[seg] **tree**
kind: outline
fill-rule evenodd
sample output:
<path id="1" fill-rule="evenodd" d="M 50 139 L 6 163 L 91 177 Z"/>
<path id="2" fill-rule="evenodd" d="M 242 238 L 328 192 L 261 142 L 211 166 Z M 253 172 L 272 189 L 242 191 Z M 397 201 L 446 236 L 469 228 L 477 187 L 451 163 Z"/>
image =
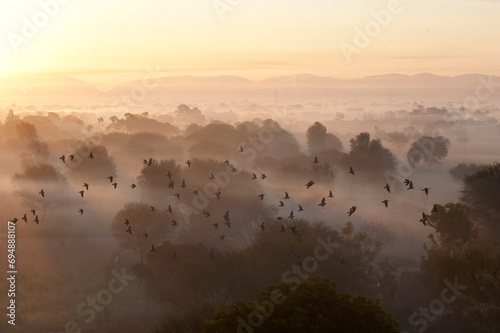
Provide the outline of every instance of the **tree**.
<path id="1" fill-rule="evenodd" d="M 325 149 L 325 145 L 327 137 L 327 132 L 326 127 L 319 122 L 315 122 L 314 124 L 309 127 L 306 134 L 307 144 L 311 153 L 315 154 Z"/>
<path id="2" fill-rule="evenodd" d="M 427 162 L 430 169 L 431 164 L 437 164 L 441 162 L 448 154 L 450 143 L 449 139 L 445 138 L 441 136 L 433 137 L 428 136 L 424 136 L 412 143 L 412 144 L 407 154 L 408 161 L 412 166 L 416 166 L 423 162 Z"/>
<path id="3" fill-rule="evenodd" d="M 270 286 L 253 301 L 246 303 L 238 301 L 228 308 L 216 310 L 212 319 L 205 322 L 202 332 L 206 333 L 243 331 L 252 332 L 255 327 L 260 332 L 353 332 L 357 333 L 374 332 L 386 333 L 399 331 L 398 323 L 385 311 L 381 308 L 380 300 L 357 294 L 341 294 L 336 291 L 335 283 L 329 279 L 310 278 L 298 284 L 282 282 L 278 285 Z"/>
<path id="4" fill-rule="evenodd" d="M 342 142 L 338 137 L 331 133 L 327 133 L 326 135 L 325 144 L 325 149 L 330 150 L 336 150 L 341 151 L 343 150 L 343 146 Z"/>
<path id="5" fill-rule="evenodd" d="M 461 200 L 471 206 L 471 213 L 473 217 L 478 219 L 481 225 L 486 227 L 487 231 L 496 235 L 500 234 L 500 209 L 498 205 L 500 201 L 500 163 L 496 162 L 475 172 L 475 173 L 469 176 L 465 176 L 462 191 Z"/>
<path id="6" fill-rule="evenodd" d="M 141 263 L 145 262 L 147 254 L 151 248 L 151 245 L 158 245 L 160 241 L 167 240 L 170 236 L 170 231 L 172 227 L 171 221 L 172 217 L 170 213 L 165 209 L 152 211 L 149 205 L 135 202 L 131 202 L 124 205 L 124 207 L 116 214 L 112 224 L 112 230 L 113 234 L 121 243 L 121 245 L 132 250 L 140 256 Z M 132 233 L 126 231 L 130 225 Z M 127 226 L 125 223 L 126 219 L 130 222 Z"/>
<path id="7" fill-rule="evenodd" d="M 459 163 L 458 165 L 452 168 L 448 171 L 449 173 L 455 181 L 459 182 L 463 182 L 464 181 L 466 176 L 470 176 L 477 172 L 478 171 L 487 167 L 488 166 L 483 164 L 469 163 Z"/>
<path id="8" fill-rule="evenodd" d="M 351 148 L 349 154 L 344 159 L 345 168 L 351 166 L 356 170 L 362 171 L 361 176 L 367 179 L 373 179 L 382 177 L 385 173 L 394 171 L 396 166 L 396 158 L 390 150 L 382 146 L 380 139 L 370 139 L 370 133 L 364 132 L 349 140 Z"/>

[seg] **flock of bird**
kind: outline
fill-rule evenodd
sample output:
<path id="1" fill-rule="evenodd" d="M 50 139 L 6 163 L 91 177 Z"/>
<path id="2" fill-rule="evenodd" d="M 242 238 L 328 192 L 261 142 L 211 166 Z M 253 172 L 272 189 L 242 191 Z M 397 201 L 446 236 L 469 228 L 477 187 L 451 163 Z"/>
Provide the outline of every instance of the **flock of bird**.
<path id="1" fill-rule="evenodd" d="M 296 225 L 288 228 L 299 243 L 303 240 Z M 175 184 L 172 173 L 169 170 L 166 175 L 169 179 L 168 188 L 175 189 Z M 126 218 L 124 223 L 126 227 L 125 232 L 132 236 L 133 231 L 131 222 Z M 227 228 L 231 228 L 229 209 L 222 217 Z M 327 203 L 326 197 L 333 198 L 333 192 L 330 190 L 328 195 L 322 198 L 318 206 L 325 207 Z M 290 256 L 296 255 L 298 259 L 298 264 L 302 266 L 301 254 L 295 254 L 292 246 L 287 255 Z M 251 180 L 263 180 L 267 179 L 267 175 L 263 173 L 258 178 L 256 173 L 252 173 Z M 279 202 L 278 207 L 285 207 L 283 200 L 288 200 L 292 197 L 286 191 L 283 198 Z M 414 190 L 413 182 L 405 178 L 404 183 L 407 190 Z M 85 191 L 89 191 L 89 184 L 84 182 L 83 187 L 86 190 L 81 190 L 77 192 L 83 199 L 85 195 Z M 143 159 L 143 163 L 146 168 L 154 164 L 153 157 L 148 159 Z M 429 218 L 423 211 L 420 221 L 425 227 Z M 115 190 L 118 185 L 113 176 L 108 176 L 111 185 Z M 353 205 L 346 214 L 350 217 L 355 213 L 358 207 Z M 34 208 L 30 211 L 35 217 L 33 221 L 39 224 L 40 220 Z M 312 179 L 305 184 L 306 189 L 311 188 L 315 183 Z M 214 194 L 217 199 L 220 200 L 222 193 L 218 188 Z M 267 229 L 264 221 L 258 226 L 263 232 Z M 431 188 L 426 187 L 421 189 L 427 197 Z M 283 222 L 280 227 L 279 232 L 288 232 Z M 224 163 L 231 167 L 231 172 L 237 172 L 236 168 L 232 167 L 227 159 Z M 387 183 L 383 188 L 389 193 L 391 193 L 391 186 Z M 292 209 L 287 218 L 292 221 L 295 216 Z M 179 187 L 185 189 L 187 185 L 183 178 Z M 214 257 L 214 250 L 212 247 L 207 254 L 212 258 Z M 355 176 L 355 170 L 350 166 L 348 174 Z M 389 200 L 385 199 L 381 201 L 387 209 L 389 204 Z M 46 192 L 42 188 L 38 194 L 45 198 Z M 208 179 L 211 180 L 215 179 L 215 174 L 211 171 Z M 320 161 L 316 155 L 312 163 L 317 165 Z M 211 216 L 207 210 L 203 210 L 203 214 L 206 218 Z M 87 158 L 92 160 L 95 158 L 91 150 Z M 66 156 L 62 155 L 59 159 L 66 164 Z M 184 163 L 191 169 L 192 162 L 188 160 Z M 263 202 L 265 195 L 262 193 L 257 196 Z M 28 224 L 28 218 L 26 212 L 22 218 Z M 178 226 L 178 222 L 172 219 L 172 227 Z M 222 233 L 218 238 L 222 241 L 227 237 Z M 154 244 L 151 244 L 150 252 L 156 252 Z M 342 264 L 346 261 L 342 255 L 338 260 Z M 173 213 L 172 205 L 168 205 L 167 211 Z M 195 187 L 192 191 L 193 195 L 198 195 L 198 191 Z M 149 237 L 148 233 L 143 233 L 144 241 Z M 431 212 L 437 212 L 437 205 L 434 205 Z M 217 231 L 219 224 L 217 222 L 212 224 Z M 298 205 L 298 212 L 304 211 L 302 206 Z M 180 200 L 180 193 L 172 194 Z M 70 161 L 74 160 L 75 155 L 69 155 Z M 80 216 L 84 214 L 84 209 L 79 209 Z M 132 190 L 136 188 L 136 184 L 130 184 Z M 152 212 L 156 211 L 155 206 L 150 206 Z M 177 260 L 177 255 L 174 251 L 173 260 Z M 15 223 L 19 220 L 14 217 L 11 221 Z M 277 220 L 283 220 L 283 217 L 278 215 Z M 240 146 L 239 152 L 243 152 L 244 148 Z"/>

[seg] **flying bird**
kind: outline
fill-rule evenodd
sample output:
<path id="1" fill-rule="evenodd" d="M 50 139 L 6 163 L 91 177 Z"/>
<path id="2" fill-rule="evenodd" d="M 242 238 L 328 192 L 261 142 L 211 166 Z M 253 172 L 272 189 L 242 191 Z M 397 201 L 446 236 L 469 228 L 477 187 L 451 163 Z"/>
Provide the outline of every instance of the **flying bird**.
<path id="1" fill-rule="evenodd" d="M 167 209 L 167 212 L 168 210 L 171 214 L 172 212 L 172 208 L 170 204 Z"/>
<path id="2" fill-rule="evenodd" d="M 261 230 L 264 231 L 265 231 L 265 224 L 263 221 L 259 226 L 259 228 L 263 229 Z"/>
<path id="3" fill-rule="evenodd" d="M 90 150 L 88 158 L 93 159 L 94 157 L 93 152 L 92 154 L 92 150 L 91 152 Z"/>
<path id="4" fill-rule="evenodd" d="M 194 188 L 192 192 L 194 195 L 198 195 L 198 191 L 195 187 L 195 190 Z"/>
<path id="5" fill-rule="evenodd" d="M 148 237 L 148 233 L 144 233 L 143 236 L 146 240 Z"/>
<path id="6" fill-rule="evenodd" d="M 404 182 L 405 186 L 408 186 L 410 184 L 410 180 L 409 179 L 405 179 Z"/>
<path id="7" fill-rule="evenodd" d="M 355 173 L 352 167 L 351 165 L 349 172 L 347 172 L 353 175 L 355 175 Z"/>
<path id="8" fill-rule="evenodd" d="M 250 179 L 255 180 L 257 179 L 257 177 L 255 173 L 252 173 L 252 178 Z"/>
<path id="9" fill-rule="evenodd" d="M 213 225 L 215 228 L 216 231 L 218 228 L 219 223 L 218 225 L 218 223 L 214 223 Z"/>
<path id="10" fill-rule="evenodd" d="M 29 211 L 33 214 L 34 217 L 36 215 L 36 211 L 37 210 L 33 209 Z"/>
<path id="11" fill-rule="evenodd" d="M 155 210 L 154 206 L 150 206 L 151 210 L 151 211 L 155 211 Z"/>
<path id="12" fill-rule="evenodd" d="M 14 218 L 10 221 L 15 224 L 16 223 L 18 222 L 18 219 L 16 218 Z"/>
<path id="13" fill-rule="evenodd" d="M 131 189 L 135 189 L 136 188 L 136 184 L 131 184 Z"/>
<path id="14" fill-rule="evenodd" d="M 260 197 L 261 201 L 263 201 L 264 195 L 265 194 L 259 194 L 258 197 Z"/>
<path id="15" fill-rule="evenodd" d="M 81 216 L 82 214 L 83 216 L 84 211 L 85 210 L 81 209 L 79 211 Z"/>
<path id="16" fill-rule="evenodd" d="M 208 254 L 208 256 L 209 254 L 212 259 L 214 255 L 214 251 L 213 248 L 209 250 Z"/>
<path id="17" fill-rule="evenodd" d="M 315 157 L 313 163 L 314 164 L 318 164 L 319 162 L 317 157 Z"/>
<path id="18" fill-rule="evenodd" d="M 156 251 L 154 246 L 152 243 L 151 247 L 150 252 L 155 252 Z"/>
<path id="19" fill-rule="evenodd" d="M 192 161 L 188 160 L 184 163 L 187 164 L 190 169 L 191 166 L 191 162 Z"/>
<path id="20" fill-rule="evenodd" d="M 226 237 L 224 234 L 223 234 L 220 236 L 219 237 L 221 241 Z"/>
<path id="21" fill-rule="evenodd" d="M 326 205 L 326 200 L 324 196 L 323 199 L 322 199 L 320 204 L 317 205 L 323 207 Z"/>
<path id="22" fill-rule="evenodd" d="M 414 182 L 410 181 L 407 189 L 408 190 L 414 189 L 413 183 Z"/>
<path id="23" fill-rule="evenodd" d="M 39 220 L 38 215 L 36 215 L 34 221 L 35 222 L 38 224 L 39 224 Z M 16 221 L 17 223 L 17 219 L 15 219 Z"/>
<path id="24" fill-rule="evenodd" d="M 60 157 L 58 158 L 61 159 L 64 164 L 65 162 L 65 157 L 66 159 L 65 155 L 63 155 Z"/>
<path id="25" fill-rule="evenodd" d="M 345 260 L 345 259 L 342 255 L 339 259 L 338 257 L 339 262 L 342 264 L 344 264 Z"/>
<path id="26" fill-rule="evenodd" d="M 214 193 L 216 196 L 219 201 L 220 199 L 221 193 L 219 189 L 218 188 L 217 192 Z"/>
<path id="27" fill-rule="evenodd" d="M 422 216 L 422 217 L 419 222 L 421 222 L 425 227 L 426 225 L 426 223 L 428 219 L 425 213 L 423 211 Z"/>
<path id="28" fill-rule="evenodd" d="M 185 180 L 183 178 L 181 185 L 180 186 L 181 188 L 185 188 L 186 186 Z"/>
<path id="29" fill-rule="evenodd" d="M 127 229 L 126 228 L 126 232 L 128 232 L 131 236 L 132 234 L 132 229 L 130 225 L 129 225 Z"/>
<path id="30" fill-rule="evenodd" d="M 381 202 L 384 203 L 386 208 L 388 207 L 388 202 L 390 202 L 386 199 Z"/>
<path id="31" fill-rule="evenodd" d="M 110 183 L 113 183 L 114 177 L 113 176 L 109 176 L 106 178 L 110 180 Z"/>
<path id="32" fill-rule="evenodd" d="M 290 212 L 289 219 L 293 219 L 294 217 L 293 210 Z"/>
<path id="33" fill-rule="evenodd" d="M 284 203 L 282 201 L 278 201 L 280 202 L 279 207 L 284 207 Z"/>
<path id="34" fill-rule="evenodd" d="M 384 187 L 387 191 L 389 194 L 390 192 L 390 185 L 387 183 Z"/>
<path id="35" fill-rule="evenodd" d="M 172 176 L 172 175 L 170 171 L 168 171 L 167 176 L 168 178 L 169 176 L 170 181 Z"/>
<path id="36" fill-rule="evenodd" d="M 180 195 L 181 194 L 177 193 L 173 195 L 175 196 L 179 199 L 177 200 L 180 200 Z"/>
<path id="37" fill-rule="evenodd" d="M 214 176 L 213 172 L 210 172 L 209 180 L 210 179 L 211 180 L 215 179 L 215 174 Z"/>
<path id="38" fill-rule="evenodd" d="M 314 186 L 315 182 L 311 180 L 307 183 L 306 184 L 306 189 L 309 189 L 313 184 Z"/>
<path id="39" fill-rule="evenodd" d="M 88 192 L 89 189 L 89 184 L 88 183 L 84 183 L 83 186 L 84 187 L 85 187 Z"/>
<path id="40" fill-rule="evenodd" d="M 24 220 L 27 224 L 27 215 L 26 212 L 22 218 L 22 220 Z"/>
<path id="41" fill-rule="evenodd" d="M 263 180 L 267 178 L 268 177 L 264 174 L 261 174 L 261 179 Z"/>
<path id="42" fill-rule="evenodd" d="M 331 190 L 330 189 L 328 197 L 331 198 L 333 198 L 333 194 Z"/>
<path id="43" fill-rule="evenodd" d="M 75 155 L 71 154 L 73 155 L 69 155 L 70 161 L 73 161 L 75 157 Z"/>
<path id="44" fill-rule="evenodd" d="M 239 151 L 239 152 L 243 152 L 244 150 L 242 146 L 240 146 Z"/>
<path id="45" fill-rule="evenodd" d="M 288 193 L 289 192 L 285 192 L 285 197 L 282 199 L 290 199 L 290 197 Z"/>
<path id="46" fill-rule="evenodd" d="M 172 226 L 175 227 L 179 224 L 174 220 L 172 220 Z"/>
<path id="47" fill-rule="evenodd" d="M 111 185 L 114 187 L 115 190 L 117 187 L 117 183 L 116 182 Z"/>
<path id="48" fill-rule="evenodd" d="M 299 208 L 298 211 L 303 211 L 303 209 L 301 205 L 298 205 Z"/>
<path id="49" fill-rule="evenodd" d="M 86 192 L 82 190 L 82 191 L 77 192 L 81 195 L 82 199 L 84 196 L 84 192 Z"/>
<path id="50" fill-rule="evenodd" d="M 124 223 L 127 227 L 130 223 L 128 219 L 127 219 L 126 218 Z"/>
<path id="51" fill-rule="evenodd" d="M 422 191 L 424 191 L 426 196 L 428 195 L 430 188 L 426 187 L 427 188 L 423 188 Z"/>
<path id="52" fill-rule="evenodd" d="M 357 208 L 356 206 L 352 206 L 347 214 L 349 215 L 347 216 L 350 216 L 355 212 Z"/>
<path id="53" fill-rule="evenodd" d="M 45 195 L 45 191 L 43 189 L 37 194 L 40 194 L 43 198 Z"/>

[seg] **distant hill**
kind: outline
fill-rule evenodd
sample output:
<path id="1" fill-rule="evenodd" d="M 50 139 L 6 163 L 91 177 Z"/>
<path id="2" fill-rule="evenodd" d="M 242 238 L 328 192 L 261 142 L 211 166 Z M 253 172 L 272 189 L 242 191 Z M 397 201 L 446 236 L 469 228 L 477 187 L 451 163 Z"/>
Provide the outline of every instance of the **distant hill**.
<path id="1" fill-rule="evenodd" d="M 383 75 L 369 76 L 361 79 L 347 80 L 304 74 L 276 77 L 255 81 L 235 76 L 224 76 L 206 77 L 186 76 L 164 77 L 157 80 L 125 82 L 106 92 L 101 91 L 83 81 L 63 76 L 25 76 L 13 78 L 0 78 L 0 103 L 91 104 L 111 104 L 137 96 L 136 103 L 189 103 L 205 101 L 251 101 L 273 103 L 275 98 L 282 102 L 301 102 L 323 100 L 351 100 L 381 102 L 391 99 L 395 101 L 427 101 L 432 102 L 463 101 L 469 96 L 474 96 L 477 88 L 481 86 L 480 77 L 487 79 L 487 75 L 469 74 L 451 77 L 424 73 L 410 76 L 396 73 Z M 500 103 L 500 93 L 493 94 L 488 98 L 487 103 Z M 494 75 L 490 80 L 500 83 L 500 77 Z M 487 92 L 486 88 L 481 91 Z"/>

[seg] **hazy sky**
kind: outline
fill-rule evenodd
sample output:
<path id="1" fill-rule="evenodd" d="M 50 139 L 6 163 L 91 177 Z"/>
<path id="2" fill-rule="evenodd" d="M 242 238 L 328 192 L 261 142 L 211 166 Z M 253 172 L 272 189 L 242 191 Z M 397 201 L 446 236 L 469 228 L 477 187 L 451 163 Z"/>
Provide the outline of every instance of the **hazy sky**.
<path id="1" fill-rule="evenodd" d="M 306 73 L 343 78 L 356 78 L 370 75 L 397 72 L 409 74 L 428 72 L 445 75 L 471 73 L 500 74 L 498 58 L 500 51 L 500 0 L 400 0 L 397 14 L 390 14 L 390 23 L 385 26 L 375 24 L 371 12 L 386 9 L 393 0 L 146 0 L 139 1 L 109 0 L 59 0 L 62 4 L 55 0 L 2 0 L 0 4 L 0 76 L 24 73 L 61 73 L 79 77 L 105 88 L 122 81 L 144 77 L 147 67 L 158 67 L 167 75 L 240 75 L 254 80 L 279 75 Z M 364 30 L 367 25 L 374 29 L 368 45 L 355 44 L 356 27 Z M 340 46 L 350 44 L 358 49 L 348 62 Z M 233 10 L 220 13 L 213 6 L 219 3 Z M 47 4 L 44 12 L 41 3 Z"/>

